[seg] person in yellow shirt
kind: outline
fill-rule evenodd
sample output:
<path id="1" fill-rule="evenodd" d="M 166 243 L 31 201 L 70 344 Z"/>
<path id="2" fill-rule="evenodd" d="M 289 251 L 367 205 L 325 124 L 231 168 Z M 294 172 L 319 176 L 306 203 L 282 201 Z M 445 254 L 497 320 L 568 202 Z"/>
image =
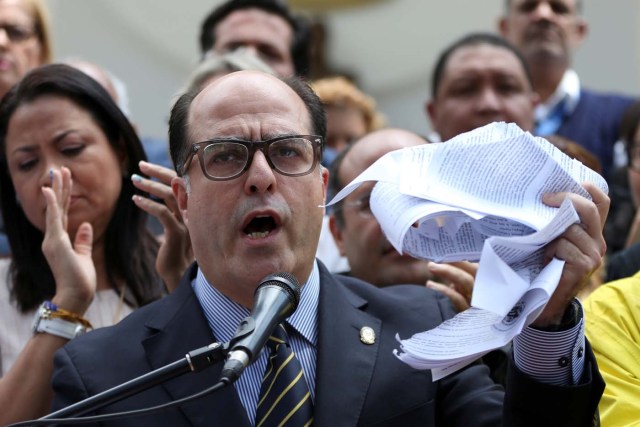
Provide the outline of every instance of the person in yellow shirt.
<path id="1" fill-rule="evenodd" d="M 584 305 L 586 334 L 592 346 L 601 373 L 606 382 L 606 388 L 599 404 L 601 422 L 604 427 L 640 426 L 640 271 L 633 276 L 607 283 L 594 291 L 586 300 Z"/>

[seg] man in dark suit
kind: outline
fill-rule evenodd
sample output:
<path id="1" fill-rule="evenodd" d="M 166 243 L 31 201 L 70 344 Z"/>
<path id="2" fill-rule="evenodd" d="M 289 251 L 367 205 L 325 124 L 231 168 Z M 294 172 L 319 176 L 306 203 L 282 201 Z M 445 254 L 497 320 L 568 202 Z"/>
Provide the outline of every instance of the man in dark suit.
<path id="1" fill-rule="evenodd" d="M 600 161 L 605 179 L 614 170 L 614 145 L 619 138 L 619 129 L 623 113 L 633 100 L 629 97 L 612 94 L 597 93 L 582 87 L 577 74 L 571 67 L 573 52 L 583 43 L 588 31 L 588 25 L 582 15 L 583 0 L 506 0 L 505 13 L 499 20 L 499 29 L 502 35 L 519 49 L 525 58 L 532 76 L 534 89 L 540 97 L 542 103 L 536 107 L 536 134 L 542 136 L 556 134 L 573 140 L 597 156 Z"/>
<path id="2" fill-rule="evenodd" d="M 187 352 L 215 341 L 230 341 L 239 322 L 250 312 L 255 288 L 266 275 L 281 271 L 292 273 L 303 286 L 298 310 L 286 320 L 291 346 L 304 371 L 304 385 L 311 393 L 313 424 L 323 426 L 384 425 L 395 426 L 546 425 L 589 425 L 604 387 L 592 354 L 583 336 L 581 307 L 573 297 L 599 262 L 605 247 L 600 230 L 609 205 L 606 195 L 592 188 L 593 202 L 575 195 L 552 195 L 544 200 L 557 207 L 566 196 L 571 198 L 582 220 L 548 247 L 548 255 L 567 260 L 560 283 L 545 310 L 514 342 L 515 363 L 510 369 L 506 393 L 489 379 L 487 368 L 476 364 L 434 383 L 429 372 L 413 370 L 392 355 L 397 346 L 396 332 L 403 338 L 435 326 L 453 315 L 447 299 L 418 285 L 379 288 L 355 279 L 331 275 L 314 257 L 321 227 L 328 173 L 319 163 L 326 125 L 321 103 L 305 84 L 295 78 L 284 81 L 258 72 L 237 72 L 221 78 L 199 93 L 185 94 L 173 107 L 170 124 L 170 148 L 179 175 L 171 184 L 192 240 L 196 263 L 187 272 L 177 290 L 164 299 L 139 310 L 114 327 L 101 329 L 76 339 L 56 355 L 54 379 L 55 405 L 57 409 L 179 359 Z M 253 425 L 268 354 L 264 350 L 232 387 L 183 406 L 151 415 L 114 421 L 107 425 L 209 425 L 232 426 Z M 175 400 L 216 384 L 221 370 L 216 365 L 205 372 L 183 376 L 105 408 L 101 413 L 139 408 Z"/>

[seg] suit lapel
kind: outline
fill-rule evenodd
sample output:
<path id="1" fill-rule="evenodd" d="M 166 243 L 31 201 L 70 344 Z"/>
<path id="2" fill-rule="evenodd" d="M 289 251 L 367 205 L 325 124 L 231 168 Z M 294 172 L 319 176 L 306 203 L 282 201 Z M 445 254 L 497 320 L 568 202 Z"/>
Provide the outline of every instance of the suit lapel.
<path id="1" fill-rule="evenodd" d="M 214 338 L 198 301 L 191 287 L 191 281 L 197 270 L 197 266 L 193 266 L 185 275 L 179 287 L 162 301 L 162 309 L 157 311 L 156 316 L 149 319 L 146 326 L 156 332 L 142 343 L 152 369 L 157 369 L 182 358 L 191 351 L 215 342 Z M 213 425 L 220 426 L 250 426 L 246 412 L 233 386 L 230 386 L 186 405 L 181 406 L 180 409 L 193 426 Z M 200 372 L 188 373 L 166 382 L 162 385 L 173 401 L 204 390 L 214 385 L 218 381 L 223 363 L 218 363 Z"/>
<path id="2" fill-rule="evenodd" d="M 363 327 L 371 327 L 377 337 L 381 336 L 381 321 L 365 312 L 367 302 L 337 282 L 325 268 L 321 265 L 320 274 L 319 326 L 316 397 L 315 413 L 314 417 L 316 425 L 322 426 L 345 425 L 357 425 L 369 387 L 378 354 L 379 344 L 377 340 L 372 344 L 364 344 L 360 338 L 360 332 Z"/>

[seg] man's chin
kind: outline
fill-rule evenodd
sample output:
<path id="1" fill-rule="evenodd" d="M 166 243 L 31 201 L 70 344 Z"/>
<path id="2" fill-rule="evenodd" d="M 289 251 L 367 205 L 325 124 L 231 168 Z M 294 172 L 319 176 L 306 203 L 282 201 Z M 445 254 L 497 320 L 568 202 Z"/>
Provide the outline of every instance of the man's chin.
<path id="1" fill-rule="evenodd" d="M 556 44 L 544 43 L 540 43 L 526 51 L 525 55 L 529 63 L 535 63 L 539 64 L 550 63 L 566 63 L 568 60 L 568 52 Z"/>

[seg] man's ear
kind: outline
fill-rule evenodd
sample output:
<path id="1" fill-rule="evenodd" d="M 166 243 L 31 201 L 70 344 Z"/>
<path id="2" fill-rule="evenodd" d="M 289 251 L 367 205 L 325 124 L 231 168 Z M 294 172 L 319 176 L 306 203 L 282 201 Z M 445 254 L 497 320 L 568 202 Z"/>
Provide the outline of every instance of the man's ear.
<path id="1" fill-rule="evenodd" d="M 574 49 L 578 48 L 586 38 L 588 34 L 589 29 L 588 24 L 582 17 L 577 17 L 575 36 L 571 47 Z"/>
<path id="2" fill-rule="evenodd" d="M 177 202 L 184 224 L 188 226 L 188 217 L 187 213 L 188 201 L 189 194 L 191 190 L 188 175 L 181 177 L 176 177 L 172 178 L 171 183 L 172 191 Z"/>
<path id="3" fill-rule="evenodd" d="M 321 177 L 323 188 L 323 198 L 325 204 L 329 201 L 325 199 L 328 197 L 327 196 L 328 184 L 329 174 L 329 170 L 323 166 L 319 166 L 321 167 Z"/>
<path id="4" fill-rule="evenodd" d="M 346 256 L 344 248 L 344 240 L 341 228 L 337 224 L 336 219 L 334 215 L 329 215 L 329 228 L 336 244 L 339 250 L 340 256 Z"/>
<path id="5" fill-rule="evenodd" d="M 500 34 L 503 38 L 507 39 L 508 27 L 508 22 L 506 16 L 502 16 L 498 21 L 498 29 Z"/>
<path id="6" fill-rule="evenodd" d="M 532 90 L 531 90 L 530 94 L 530 98 L 533 108 L 537 107 L 540 103 L 541 102 L 540 97 L 538 93 Z"/>
<path id="7" fill-rule="evenodd" d="M 425 110 L 425 114 L 429 121 L 430 121 L 431 127 L 434 131 L 436 127 L 435 125 L 437 112 L 437 108 L 436 104 L 433 99 L 429 99 L 431 100 L 426 101 L 424 106 Z"/>
<path id="8" fill-rule="evenodd" d="M 325 187 L 325 191 L 328 185 L 329 174 L 329 170 L 324 166 L 321 165 L 321 170 L 323 186 Z"/>

